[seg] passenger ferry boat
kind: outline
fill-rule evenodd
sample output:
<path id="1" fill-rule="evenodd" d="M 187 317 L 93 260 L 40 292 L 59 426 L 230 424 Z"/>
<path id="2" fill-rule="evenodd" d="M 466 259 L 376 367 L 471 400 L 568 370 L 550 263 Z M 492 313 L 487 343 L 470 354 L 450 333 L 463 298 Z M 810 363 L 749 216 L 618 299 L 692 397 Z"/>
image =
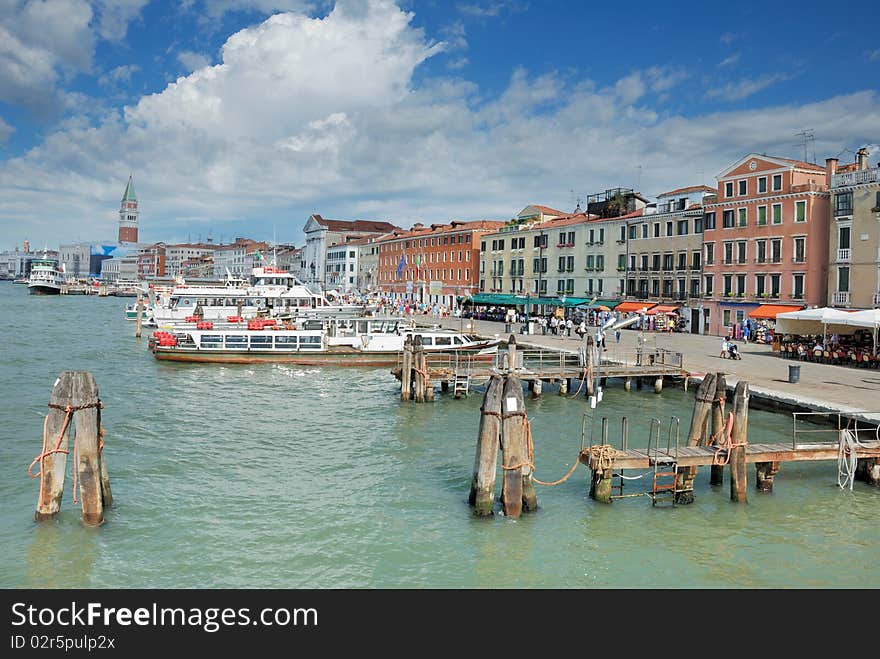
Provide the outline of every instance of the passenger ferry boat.
<path id="1" fill-rule="evenodd" d="M 291 273 L 274 267 L 259 267 L 253 269 L 253 283 L 249 285 L 229 279 L 225 285 L 209 286 L 188 286 L 184 284 L 174 288 L 164 305 L 155 303 L 151 323 L 160 328 L 172 328 L 183 323 L 192 322 L 196 318 L 203 321 L 225 321 L 229 316 L 251 319 L 261 316 L 275 318 L 281 320 L 309 316 L 347 315 L 352 316 L 364 315 L 371 310 L 363 305 L 331 303 L 324 295 L 312 292 Z"/>
<path id="2" fill-rule="evenodd" d="M 500 338 L 491 339 L 440 328 L 417 328 L 406 319 L 387 317 L 362 318 L 329 317 L 306 319 L 295 322 L 282 322 L 272 318 L 246 320 L 240 318 L 217 327 L 210 321 L 198 321 L 191 327 L 179 327 L 172 331 L 156 330 L 150 339 L 149 346 L 155 358 L 160 360 L 190 362 L 245 363 L 276 362 L 302 365 L 381 366 L 396 365 L 407 337 L 420 336 L 426 353 L 445 354 L 461 353 L 477 360 L 491 361 L 497 352 Z"/>
<path id="3" fill-rule="evenodd" d="M 64 283 L 63 271 L 59 267 L 59 263 L 58 259 L 49 257 L 45 255 L 41 258 L 31 259 L 31 268 L 28 280 L 28 289 L 30 294 L 43 295 L 53 295 L 60 294 Z"/>

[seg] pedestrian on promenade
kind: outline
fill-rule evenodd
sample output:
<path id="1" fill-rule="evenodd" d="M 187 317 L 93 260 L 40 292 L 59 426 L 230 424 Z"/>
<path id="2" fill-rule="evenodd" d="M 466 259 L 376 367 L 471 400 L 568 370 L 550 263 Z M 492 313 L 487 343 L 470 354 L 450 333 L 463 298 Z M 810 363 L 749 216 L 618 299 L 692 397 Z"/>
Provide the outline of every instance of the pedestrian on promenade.
<path id="1" fill-rule="evenodd" d="M 620 343 L 621 334 L 621 330 L 619 328 L 615 330 L 615 335 L 616 343 Z"/>
<path id="2" fill-rule="evenodd" d="M 539 323 L 541 327 L 542 335 L 546 335 L 547 333 L 547 321 L 545 317 L 541 316 L 539 320 Z"/>
<path id="3" fill-rule="evenodd" d="M 573 323 L 571 319 L 572 318 L 570 318 L 565 321 L 565 326 L 568 338 L 569 336 L 570 338 L 573 327 Z"/>
<path id="4" fill-rule="evenodd" d="M 722 338 L 720 357 L 721 356 L 723 358 L 727 355 L 729 347 L 728 340 L 726 336 Z"/>

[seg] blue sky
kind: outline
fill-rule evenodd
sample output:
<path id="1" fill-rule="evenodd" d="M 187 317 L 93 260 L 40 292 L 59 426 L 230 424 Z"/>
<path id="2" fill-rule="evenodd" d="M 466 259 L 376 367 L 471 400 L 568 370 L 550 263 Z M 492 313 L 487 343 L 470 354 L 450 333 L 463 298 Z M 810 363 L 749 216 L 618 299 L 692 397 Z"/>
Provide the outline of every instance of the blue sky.
<path id="1" fill-rule="evenodd" d="M 723 168 L 750 152 L 822 162 L 828 156 L 851 162 L 858 147 L 868 146 L 872 167 L 880 161 L 880 8 L 869 3 L 665 3 L 637 1 L 597 7 L 593 3 L 510 0 L 338 0 L 190 0 L 178 3 L 141 0 L 0 0 L 0 248 L 115 239 L 120 198 L 131 173 L 140 203 L 141 241 L 230 240 L 237 236 L 302 244 L 302 228 L 311 212 L 331 218 L 387 220 L 405 228 L 415 222 L 510 218 L 531 202 L 571 211 L 579 198 L 621 185 L 649 196 L 687 185 L 710 184 Z"/>

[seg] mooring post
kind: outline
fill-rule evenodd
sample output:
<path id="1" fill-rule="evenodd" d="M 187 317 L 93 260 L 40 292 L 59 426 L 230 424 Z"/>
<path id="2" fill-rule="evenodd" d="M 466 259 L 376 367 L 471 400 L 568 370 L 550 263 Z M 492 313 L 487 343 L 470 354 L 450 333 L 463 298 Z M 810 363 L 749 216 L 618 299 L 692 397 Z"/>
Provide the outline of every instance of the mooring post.
<path id="1" fill-rule="evenodd" d="M 664 376 L 660 375 L 656 377 L 654 384 L 654 389 L 655 393 L 661 393 L 663 388 L 663 377 Z"/>
<path id="2" fill-rule="evenodd" d="M 755 462 L 756 474 L 756 487 L 759 492 L 772 492 L 773 486 L 774 476 L 778 473 L 780 464 L 777 460 L 772 462 Z"/>
<path id="3" fill-rule="evenodd" d="M 716 378 L 715 374 L 707 373 L 698 387 L 687 440 L 687 447 L 699 446 L 703 442 L 706 424 L 711 412 L 712 401 L 715 394 Z M 689 504 L 694 502 L 693 484 L 697 474 L 697 467 L 684 467 L 678 472 L 675 499 L 675 504 Z"/>
<path id="4" fill-rule="evenodd" d="M 79 494 L 82 501 L 82 518 L 85 525 L 96 526 L 104 522 L 103 510 L 113 502 L 108 473 L 103 457 L 103 434 L 100 421 L 101 403 L 95 378 L 87 371 L 65 371 L 56 380 L 49 401 L 50 413 L 46 416 L 42 452 L 31 466 L 40 461 L 40 495 L 34 520 L 40 521 L 51 518 L 59 512 L 63 492 L 70 433 L 75 428 L 73 447 L 74 459 L 73 464 L 79 484 Z"/>
<path id="5" fill-rule="evenodd" d="M 414 398 L 415 402 L 420 403 L 425 401 L 425 375 L 423 370 L 423 359 L 424 353 L 421 335 L 417 334 L 413 340 L 413 366 Z"/>
<path id="6" fill-rule="evenodd" d="M 540 378 L 536 378 L 533 382 L 532 394 L 532 398 L 535 399 L 540 398 L 542 393 L 542 381 Z"/>
<path id="7" fill-rule="evenodd" d="M 628 377 L 625 378 L 624 383 L 624 387 L 625 391 L 631 391 L 632 385 L 632 378 L 628 376 Z"/>
<path id="8" fill-rule="evenodd" d="M 428 364 L 428 358 L 427 353 L 424 349 L 424 345 L 422 345 L 420 350 L 419 365 L 423 380 L 422 382 L 423 392 L 423 400 L 428 401 L 434 401 L 434 390 L 430 375 Z"/>
<path id="9" fill-rule="evenodd" d="M 734 397 L 734 417 L 731 441 L 730 458 L 729 462 L 731 475 L 730 495 L 732 500 L 744 504 L 747 500 L 746 468 L 745 455 L 745 446 L 747 442 L 748 407 L 749 401 L 748 382 L 740 380 L 736 386 Z"/>
<path id="10" fill-rule="evenodd" d="M 511 334 L 509 337 L 507 347 L 507 368 L 509 373 L 514 373 L 516 369 L 516 350 L 517 348 L 515 335 Z"/>
<path id="11" fill-rule="evenodd" d="M 710 446 L 719 443 L 724 426 L 725 420 L 724 410 L 727 396 L 726 381 L 724 373 L 718 372 L 716 376 L 715 394 L 712 404 L 711 426 L 712 430 L 711 440 L 707 442 Z M 723 477 L 724 469 L 723 465 L 711 465 L 710 470 L 710 485 L 719 485 L 723 484 Z"/>
<path id="12" fill-rule="evenodd" d="M 534 510 L 537 505 L 533 486 L 529 450 L 528 421 L 525 408 L 521 381 L 514 375 L 508 375 L 505 379 L 502 397 L 502 426 L 501 437 L 503 480 L 502 485 L 502 506 L 506 516 L 519 517 L 524 507 L 526 511 Z"/>
<path id="13" fill-rule="evenodd" d="M 402 363 L 400 375 L 401 383 L 401 401 L 409 401 L 411 397 L 411 381 L 413 361 L 413 356 L 412 335 L 407 335 L 404 342 L 402 357 Z"/>
<path id="14" fill-rule="evenodd" d="M 140 338 L 142 334 L 142 324 L 143 304 L 143 300 L 142 293 L 139 289 L 137 292 L 136 317 L 136 330 L 135 337 Z"/>
<path id="15" fill-rule="evenodd" d="M 492 374 L 482 401 L 477 448 L 474 465 L 474 470 L 468 502 L 475 508 L 475 514 L 479 516 L 489 516 L 493 514 L 495 484 L 501 427 L 501 420 L 503 380 L 499 374 Z"/>
<path id="16" fill-rule="evenodd" d="M 880 487 L 880 458 L 858 458 L 854 477 L 858 480 L 863 481 L 875 487 Z"/>
<path id="17" fill-rule="evenodd" d="M 561 378 L 559 382 L 559 395 L 565 395 L 568 393 L 569 385 L 569 378 Z"/>
<path id="18" fill-rule="evenodd" d="M 585 348 L 587 365 L 586 370 L 586 396 L 591 398 L 595 393 L 594 373 L 595 367 L 595 357 L 594 340 L 592 336 L 587 336 L 585 340 Z"/>

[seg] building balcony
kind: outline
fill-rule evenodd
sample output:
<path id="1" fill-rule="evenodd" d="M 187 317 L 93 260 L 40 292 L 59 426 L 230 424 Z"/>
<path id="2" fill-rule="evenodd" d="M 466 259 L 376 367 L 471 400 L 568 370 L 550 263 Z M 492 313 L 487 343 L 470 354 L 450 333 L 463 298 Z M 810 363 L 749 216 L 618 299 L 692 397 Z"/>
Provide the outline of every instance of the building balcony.
<path id="1" fill-rule="evenodd" d="M 873 169 L 860 170 L 832 175 L 832 188 L 851 186 L 866 183 L 871 183 L 880 181 L 880 168 L 871 168 Z"/>
<path id="2" fill-rule="evenodd" d="M 851 259 L 851 249 L 847 248 L 843 249 L 837 249 L 837 262 L 849 262 Z"/>
<path id="3" fill-rule="evenodd" d="M 847 291 L 834 291 L 832 294 L 832 305 L 849 305 L 851 301 L 851 293 Z"/>

